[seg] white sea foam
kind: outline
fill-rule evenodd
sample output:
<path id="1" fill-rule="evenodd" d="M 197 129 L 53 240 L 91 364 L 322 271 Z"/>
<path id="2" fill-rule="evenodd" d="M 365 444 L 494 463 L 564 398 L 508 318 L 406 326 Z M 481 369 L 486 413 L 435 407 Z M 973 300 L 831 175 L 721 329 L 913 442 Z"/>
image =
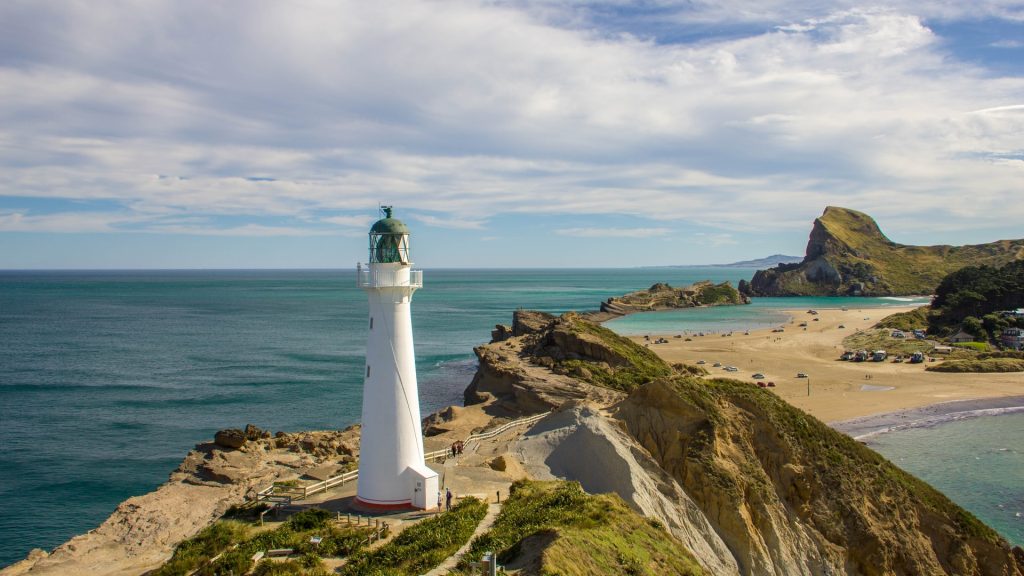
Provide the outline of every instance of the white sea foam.
<path id="1" fill-rule="evenodd" d="M 1006 407 L 972 410 L 948 413 L 940 415 L 928 416 L 909 422 L 886 427 L 853 437 L 856 440 L 861 441 L 881 434 L 915 428 L 930 428 L 944 423 L 980 417 L 1020 413 L 1024 413 L 1024 406 Z"/>

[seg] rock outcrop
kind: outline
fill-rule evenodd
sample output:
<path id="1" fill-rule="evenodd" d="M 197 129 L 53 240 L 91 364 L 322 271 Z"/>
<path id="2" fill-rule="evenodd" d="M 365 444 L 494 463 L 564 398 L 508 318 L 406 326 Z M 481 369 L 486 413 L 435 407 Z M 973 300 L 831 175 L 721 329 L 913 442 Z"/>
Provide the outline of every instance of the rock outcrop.
<path id="1" fill-rule="evenodd" d="M 512 328 L 502 331 L 502 339 L 473 349 L 479 361 L 478 370 L 464 394 L 467 405 L 483 402 L 489 395 L 497 397 L 499 405 L 515 412 L 534 413 L 549 410 L 573 399 L 614 401 L 637 384 L 655 377 L 669 374 L 672 370 L 652 352 L 574 313 L 568 313 L 560 317 L 529 311 L 520 310 L 515 312 Z"/>
<path id="2" fill-rule="evenodd" d="M 341 431 L 306 432 L 294 434 L 279 433 L 278 438 L 269 438 L 269 433 L 250 425 L 246 430 L 232 429 L 230 444 L 242 441 L 237 447 L 228 447 L 216 442 L 197 445 L 170 476 L 169 480 L 153 492 L 126 500 L 96 529 L 75 537 L 50 552 L 34 551 L 25 559 L 0 571 L 3 576 L 62 576 L 73 574 L 136 576 L 159 566 L 169 558 L 175 545 L 192 536 L 221 516 L 233 505 L 240 504 L 248 493 L 264 488 L 275 481 L 297 479 L 306 471 L 327 464 L 353 462 L 357 456 L 358 426 Z"/>
<path id="3" fill-rule="evenodd" d="M 701 281 L 688 286 L 676 288 L 664 283 L 656 283 L 648 289 L 629 293 L 623 296 L 610 298 L 601 304 L 600 312 L 616 315 L 624 315 L 637 312 L 656 311 L 704 306 L 747 304 L 749 300 L 727 282 L 716 284 L 709 281 Z"/>
<path id="4" fill-rule="evenodd" d="M 914 246 L 895 243 L 886 237 L 872 218 L 866 214 L 845 208 L 827 207 L 822 216 L 814 221 L 803 261 L 797 264 L 784 264 L 757 272 L 749 284 L 740 284 L 741 291 L 752 296 L 795 296 L 799 295 L 844 296 L 930 295 L 947 274 L 969 265 L 1002 265 L 1014 260 L 1024 259 L 1024 240 L 1004 240 L 985 244 L 961 246 Z"/>

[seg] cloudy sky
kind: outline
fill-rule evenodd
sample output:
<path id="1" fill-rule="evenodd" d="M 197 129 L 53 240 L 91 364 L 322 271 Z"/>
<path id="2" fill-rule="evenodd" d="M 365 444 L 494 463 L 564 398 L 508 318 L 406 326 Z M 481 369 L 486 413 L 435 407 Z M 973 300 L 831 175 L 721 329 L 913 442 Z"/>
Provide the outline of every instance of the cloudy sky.
<path id="1" fill-rule="evenodd" d="M 491 1 L 197 0 L 104 1 L 6 0 L 0 4 L 0 268 L 348 267 L 365 258 L 365 234 L 380 204 L 391 204 L 413 230 L 413 257 L 422 266 L 625 266 L 727 262 L 777 253 L 802 254 L 811 222 L 829 204 L 872 213 L 893 240 L 912 244 L 977 243 L 1024 235 L 1024 1 L 891 1 L 880 5 L 848 0 Z"/>

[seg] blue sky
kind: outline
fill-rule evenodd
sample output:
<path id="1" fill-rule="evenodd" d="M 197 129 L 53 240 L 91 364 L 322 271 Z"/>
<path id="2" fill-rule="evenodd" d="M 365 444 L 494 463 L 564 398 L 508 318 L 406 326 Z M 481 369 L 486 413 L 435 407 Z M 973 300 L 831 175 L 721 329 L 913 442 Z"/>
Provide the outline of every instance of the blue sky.
<path id="1" fill-rule="evenodd" d="M 304 0 L 281 2 L 166 0 L 107 2 L 15 0 L 0 3 L 0 268 L 159 268 L 348 267 L 365 258 L 365 234 L 379 204 L 391 204 L 413 230 L 413 256 L 421 266 L 623 266 L 720 263 L 779 253 L 802 254 L 812 220 L 829 204 L 870 212 L 894 241 L 913 244 L 978 243 L 1024 235 L 1024 1 L 936 2 L 651 1 L 359 2 Z"/>

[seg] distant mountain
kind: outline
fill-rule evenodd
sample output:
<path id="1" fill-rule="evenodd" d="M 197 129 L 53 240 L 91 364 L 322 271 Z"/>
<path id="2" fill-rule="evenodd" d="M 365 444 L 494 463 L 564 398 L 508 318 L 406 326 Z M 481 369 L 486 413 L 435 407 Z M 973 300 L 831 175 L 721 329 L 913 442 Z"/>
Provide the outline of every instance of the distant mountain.
<path id="1" fill-rule="evenodd" d="M 740 291 L 753 296 L 835 296 L 839 295 L 882 296 L 931 294 L 946 275 L 969 265 L 1000 266 L 1024 257 L 1024 239 L 995 241 L 987 244 L 959 246 L 914 246 L 898 244 L 888 239 L 869 215 L 845 208 L 827 207 L 822 216 L 814 221 L 805 256 L 799 263 L 784 264 L 757 272 L 749 284 L 741 282 Z"/>
<path id="2" fill-rule="evenodd" d="M 681 265 L 655 266 L 653 268 L 755 268 L 760 269 L 774 266 L 782 264 L 800 263 L 804 257 L 796 256 L 790 256 L 777 254 L 767 257 L 758 259 L 742 261 L 726 264 L 703 264 Z"/>
<path id="3" fill-rule="evenodd" d="M 758 259 L 736 262 L 728 264 L 716 265 L 720 267 L 735 268 L 762 268 L 773 267 L 782 264 L 790 264 L 802 262 L 803 256 L 795 256 L 776 254 L 770 256 Z"/>

